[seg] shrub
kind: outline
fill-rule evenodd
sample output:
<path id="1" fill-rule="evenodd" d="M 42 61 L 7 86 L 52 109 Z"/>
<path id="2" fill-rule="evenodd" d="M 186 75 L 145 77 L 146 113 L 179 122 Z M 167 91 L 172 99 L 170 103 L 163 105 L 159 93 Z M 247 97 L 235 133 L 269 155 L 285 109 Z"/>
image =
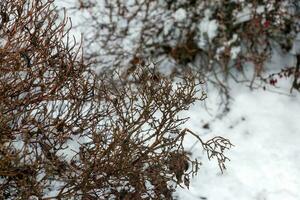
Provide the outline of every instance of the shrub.
<path id="1" fill-rule="evenodd" d="M 299 1 L 295 0 L 275 1 L 258 0 L 244 1 L 221 1 L 217 0 L 209 1 L 182 0 L 178 1 L 155 1 L 151 0 L 139 1 L 122 1 L 116 0 L 110 1 L 78 0 L 77 9 L 87 18 L 82 22 L 88 25 L 89 33 L 85 39 L 87 46 L 93 46 L 89 50 L 88 57 L 94 59 L 97 67 L 99 62 L 103 66 L 126 67 L 137 59 L 146 60 L 150 57 L 162 63 L 162 67 L 166 67 L 166 63 L 174 68 L 173 74 L 190 67 L 203 75 L 205 79 L 218 86 L 223 92 L 228 93 L 226 81 L 230 78 L 239 82 L 248 83 L 251 88 L 255 85 L 255 81 L 264 76 L 265 64 L 269 59 L 273 50 L 278 50 L 293 54 L 292 49 L 299 31 Z M 252 76 L 243 76 L 246 71 L 254 71 Z M 298 73 L 294 69 L 293 78 Z M 252 63 L 253 68 L 246 64 Z M 295 69 L 296 66 L 288 66 Z"/>
<path id="2" fill-rule="evenodd" d="M 138 65 L 125 73 L 117 70 L 96 75 L 81 55 L 81 48 L 69 40 L 68 17 L 59 23 L 57 14 L 51 0 L 47 1 L 8 0 L 0 4 L 1 8 L 0 81 L 0 196 L 4 199 L 172 199 L 173 188 L 179 185 L 189 186 L 189 177 L 198 171 L 200 162 L 192 159 L 183 146 L 183 140 L 187 134 L 193 135 L 199 141 L 209 158 L 216 158 L 222 171 L 227 157 L 222 153 L 231 146 L 231 142 L 221 137 L 217 137 L 205 142 L 195 133 L 183 126 L 188 118 L 180 118 L 179 113 L 186 109 L 197 100 L 203 100 L 207 96 L 199 91 L 194 76 L 190 73 L 178 77 L 175 84 L 152 67 Z"/>

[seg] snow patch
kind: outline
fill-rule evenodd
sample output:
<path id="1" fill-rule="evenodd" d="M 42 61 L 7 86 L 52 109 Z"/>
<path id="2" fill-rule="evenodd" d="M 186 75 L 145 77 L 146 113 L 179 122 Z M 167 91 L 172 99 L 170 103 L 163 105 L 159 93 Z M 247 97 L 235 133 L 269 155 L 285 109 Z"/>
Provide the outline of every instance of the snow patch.
<path id="1" fill-rule="evenodd" d="M 213 38 L 217 36 L 218 24 L 217 20 L 210 20 L 211 12 L 210 10 L 205 10 L 205 16 L 198 26 L 199 34 L 200 32 L 198 39 L 198 45 L 200 48 L 204 48 L 207 44 L 207 42 L 211 42 Z"/>
<path id="2" fill-rule="evenodd" d="M 185 10 L 182 8 L 178 9 L 173 15 L 173 16 L 175 20 L 175 21 L 179 22 L 183 22 L 187 17 L 187 14 L 186 10 Z"/>

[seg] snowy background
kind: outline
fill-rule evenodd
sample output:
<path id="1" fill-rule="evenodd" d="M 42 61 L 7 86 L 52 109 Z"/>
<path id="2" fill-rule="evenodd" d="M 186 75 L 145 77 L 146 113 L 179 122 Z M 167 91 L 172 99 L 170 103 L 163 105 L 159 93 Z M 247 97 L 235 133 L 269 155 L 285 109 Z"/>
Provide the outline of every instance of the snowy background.
<path id="1" fill-rule="evenodd" d="M 231 94 L 234 98 L 231 105 L 231 109 L 227 115 L 220 119 L 216 118 L 213 111 L 217 104 L 215 100 L 217 95 L 214 91 L 209 92 L 207 101 L 208 107 L 212 113 L 210 114 L 203 109 L 203 104 L 196 105 L 186 114 L 191 117 L 190 121 L 185 125 L 192 129 L 198 131 L 203 138 L 208 138 L 216 135 L 220 135 L 231 140 L 235 146 L 227 153 L 231 160 L 227 164 L 227 170 L 222 174 L 216 166 L 218 164 L 213 160 L 209 162 L 202 153 L 203 163 L 202 168 L 197 176 L 192 179 L 190 189 L 178 189 L 177 195 L 182 199 L 187 199 L 194 200 L 198 199 L 219 200 L 231 200 L 235 199 L 244 200 L 296 200 L 300 199 L 300 194 L 299 190 L 300 186 L 300 128 L 299 124 L 300 116 L 300 95 L 290 96 L 258 90 L 251 91 L 242 86 L 235 85 L 231 90 Z M 196 155 L 201 156 L 202 149 L 196 145 L 191 150 Z M 203 125 L 209 123 L 209 129 L 204 129 Z"/>
<path id="2" fill-rule="evenodd" d="M 281 80 L 280 88 L 273 91 L 255 90 L 250 90 L 246 85 L 230 83 L 230 94 L 232 98 L 230 102 L 230 111 L 222 117 L 218 117 L 220 113 L 219 106 L 219 95 L 217 89 L 209 87 L 207 100 L 204 102 L 199 102 L 192 107 L 189 112 L 184 113 L 185 117 L 189 115 L 190 119 L 185 126 L 198 133 L 205 140 L 216 136 L 220 136 L 230 139 L 234 146 L 230 151 L 226 152 L 231 161 L 226 163 L 227 170 L 221 173 L 215 160 L 208 161 L 200 145 L 195 144 L 195 140 L 188 138 L 185 145 L 193 153 L 193 157 L 200 158 L 203 164 L 197 176 L 192 179 L 189 189 L 179 187 L 175 195 L 180 199 L 198 200 L 300 200 L 300 194 L 300 95 L 296 92 L 289 94 L 290 80 Z M 288 62 L 294 62 L 292 58 L 287 59 L 283 59 L 283 55 L 275 54 L 268 67 L 275 71 Z M 216 28 L 217 24 L 213 21 L 209 21 L 207 17 L 199 26 L 206 30 L 210 39 L 215 37 Z M 186 13 L 179 9 L 174 18 L 179 21 L 184 20 Z M 72 15 L 72 19 L 75 24 L 80 19 Z M 59 3 L 59 6 L 67 6 L 67 4 Z M 74 32 L 78 38 L 80 33 Z M 200 38 L 199 43 L 204 43 Z M 275 88 L 268 88 L 272 90 Z"/>

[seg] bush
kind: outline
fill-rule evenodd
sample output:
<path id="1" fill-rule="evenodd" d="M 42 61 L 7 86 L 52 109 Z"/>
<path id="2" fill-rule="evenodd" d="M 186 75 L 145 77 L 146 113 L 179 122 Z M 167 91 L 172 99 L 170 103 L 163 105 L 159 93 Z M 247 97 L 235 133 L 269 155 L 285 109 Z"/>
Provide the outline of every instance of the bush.
<path id="1" fill-rule="evenodd" d="M 279 50 L 285 53 L 295 54 L 292 49 L 299 31 L 299 1 L 295 0 L 275 1 L 256 0 L 246 1 L 200 1 L 191 0 L 169 1 L 155 1 L 151 0 L 139 1 L 121 1 L 117 0 L 109 1 L 79 0 L 76 9 L 87 18 L 82 23 L 89 24 L 86 28 L 90 30 L 85 39 L 85 44 L 89 46 L 88 57 L 93 58 L 96 64 L 95 66 L 111 66 L 127 68 L 129 64 L 141 60 L 147 61 L 149 57 L 162 63 L 162 67 L 166 67 L 166 63 L 173 68 L 173 73 L 191 68 L 203 75 L 205 79 L 218 86 L 223 92 L 228 93 L 227 83 L 228 77 L 242 83 L 247 83 L 252 88 L 256 86 L 255 81 L 260 81 L 264 77 L 265 63 L 269 60 L 273 50 Z M 292 78 L 297 78 L 298 71 L 295 66 L 280 66 L 280 68 L 288 67 L 293 69 Z M 247 71 L 253 71 L 252 76 L 243 76 Z M 248 66 L 250 62 L 253 67 Z"/>
<path id="2" fill-rule="evenodd" d="M 199 141 L 209 158 L 216 158 L 222 171 L 227 157 L 222 153 L 231 146 L 231 142 L 221 137 L 216 137 L 204 143 L 196 133 L 183 127 L 187 119 L 178 117 L 180 112 L 187 109 L 197 100 L 206 99 L 205 93 L 199 91 L 194 77 L 190 72 L 183 75 L 174 83 L 158 72 L 155 67 L 138 65 L 125 73 L 117 70 L 96 75 L 87 63 L 91 60 L 83 60 L 81 48 L 69 40 L 68 17 L 59 23 L 57 14 L 51 0 L 47 1 L 9 0 L 1 3 L 0 84 L 0 194 L 3 199 L 172 199 L 173 188 L 179 185 L 189 186 L 189 177 L 198 171 L 200 162 L 192 159 L 183 146 L 183 140 L 187 134 L 193 135 Z"/>

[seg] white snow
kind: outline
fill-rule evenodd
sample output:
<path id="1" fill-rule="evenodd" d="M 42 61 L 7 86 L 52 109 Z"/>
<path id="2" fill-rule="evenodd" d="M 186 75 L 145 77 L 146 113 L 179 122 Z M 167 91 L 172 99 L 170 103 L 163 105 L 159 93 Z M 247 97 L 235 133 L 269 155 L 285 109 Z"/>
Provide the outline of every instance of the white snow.
<path id="1" fill-rule="evenodd" d="M 224 42 L 224 46 L 218 48 L 216 52 L 215 58 L 218 59 L 220 58 L 219 55 L 224 52 L 226 48 L 224 47 L 230 48 L 230 53 L 231 59 L 236 59 L 238 55 L 241 51 L 241 47 L 239 46 L 233 46 L 231 47 L 232 44 L 238 40 L 238 36 L 237 34 L 233 34 L 232 39 L 226 42 Z"/>
<path id="2" fill-rule="evenodd" d="M 182 8 L 178 9 L 173 15 L 174 19 L 176 20 L 174 21 L 181 22 L 182 22 L 186 19 L 187 15 L 186 10 L 185 10 Z"/>
<path id="3" fill-rule="evenodd" d="M 253 14 L 253 6 L 252 4 L 248 4 L 248 5 L 244 7 L 241 11 L 236 14 L 236 19 L 235 23 L 237 24 L 245 22 L 250 20 L 251 18 L 252 20 Z M 259 6 L 255 9 L 256 13 L 256 14 L 260 14 L 264 12 L 265 11 L 265 7 L 263 6 Z M 272 8 L 268 8 L 268 11 L 272 10 Z"/>
<path id="4" fill-rule="evenodd" d="M 232 87 L 231 95 L 234 97 L 230 112 L 224 118 L 220 119 L 212 120 L 214 115 L 210 116 L 205 112 L 200 104 L 196 105 L 186 114 L 192 118 L 186 126 L 198 131 L 203 138 L 210 138 L 214 135 L 220 135 L 229 139 L 236 146 L 228 152 L 231 162 L 227 163 L 227 170 L 222 175 L 217 167 L 217 163 L 213 160 L 209 162 L 202 154 L 201 146 L 197 146 L 192 149 L 193 154 L 202 157 L 203 165 L 198 175 L 191 181 L 190 190 L 184 189 L 178 189 L 177 193 L 180 199 L 198 200 L 201 196 L 209 200 L 232 200 L 236 199 L 245 200 L 300 200 L 300 189 L 300 128 L 299 124 L 300 114 L 300 95 L 293 96 L 281 95 L 261 90 L 250 91 L 240 85 Z M 211 91 L 207 100 L 210 108 L 216 110 L 216 93 Z M 210 130 L 203 129 L 202 125 L 210 121 Z M 191 146 L 194 144 L 191 140 L 187 142 L 187 146 Z"/>
<path id="5" fill-rule="evenodd" d="M 164 26 L 163 31 L 164 31 L 164 35 L 168 35 L 170 31 L 171 31 L 174 24 L 174 21 L 170 19 L 169 20 L 165 20 L 164 22 Z"/>
<path id="6" fill-rule="evenodd" d="M 231 53 L 231 57 L 232 59 L 236 59 L 236 58 L 240 52 L 241 51 L 241 47 L 240 46 L 236 46 L 231 48 L 231 52 L 229 53 Z"/>
<path id="7" fill-rule="evenodd" d="M 200 23 L 198 26 L 198 31 L 199 29 L 200 34 L 198 38 L 198 46 L 201 48 L 205 47 L 208 39 L 209 42 L 211 42 L 213 38 L 217 36 L 218 24 L 216 20 L 211 20 L 209 19 L 210 15 L 208 10 L 205 15 L 205 17 Z"/>

